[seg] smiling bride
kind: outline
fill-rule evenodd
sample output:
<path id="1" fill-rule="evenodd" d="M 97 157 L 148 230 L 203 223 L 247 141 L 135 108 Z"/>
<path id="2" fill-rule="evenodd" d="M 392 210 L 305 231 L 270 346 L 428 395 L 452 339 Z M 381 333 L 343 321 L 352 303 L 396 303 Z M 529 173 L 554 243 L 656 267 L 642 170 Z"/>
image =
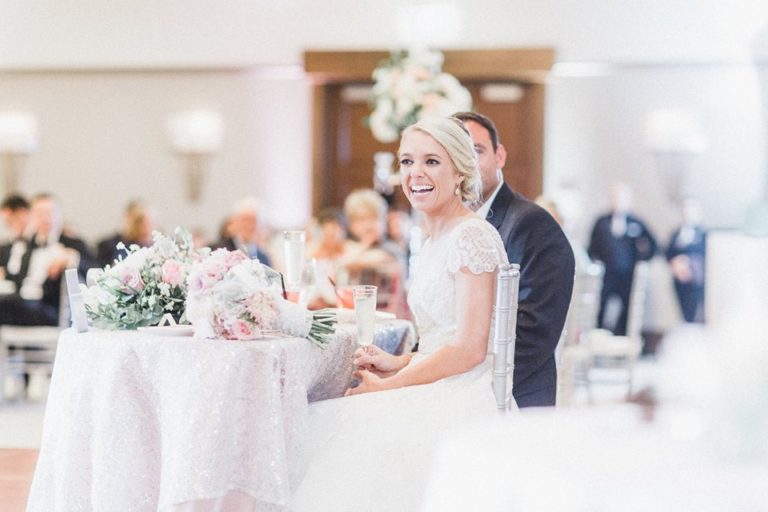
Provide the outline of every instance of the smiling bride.
<path id="1" fill-rule="evenodd" d="M 310 437 L 307 448 L 309 462 L 303 479 L 293 497 L 294 511 L 405 511 L 418 510 L 428 477 L 434 447 L 442 433 L 468 420 L 495 415 L 488 353 L 496 273 L 500 264 L 508 263 L 506 253 L 497 231 L 465 205 L 476 199 L 480 179 L 474 146 L 465 125 L 453 118 L 426 118 L 405 129 L 401 139 L 399 157 L 403 191 L 414 209 L 423 213 L 428 236 L 415 264 L 408 301 L 419 331 L 419 353 L 394 356 L 370 346 L 354 354 L 360 385 L 347 391 L 348 397 L 314 403 L 310 410 Z"/>

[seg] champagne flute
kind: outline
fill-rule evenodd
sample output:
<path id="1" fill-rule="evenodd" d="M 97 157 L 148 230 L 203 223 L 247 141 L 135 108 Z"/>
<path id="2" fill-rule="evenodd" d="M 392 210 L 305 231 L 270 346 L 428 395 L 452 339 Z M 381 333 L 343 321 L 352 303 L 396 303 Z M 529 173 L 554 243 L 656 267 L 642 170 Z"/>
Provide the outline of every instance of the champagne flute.
<path id="1" fill-rule="evenodd" d="M 363 347 L 371 345 L 373 341 L 375 326 L 376 300 L 377 287 L 368 285 L 353 286 L 354 304 L 358 338 L 358 344 Z"/>
<path id="2" fill-rule="evenodd" d="M 301 290 L 302 276 L 302 269 L 304 260 L 305 242 L 305 231 L 283 231 L 283 243 L 285 262 L 285 284 L 286 292 L 296 298 Z"/>
<path id="3" fill-rule="evenodd" d="M 317 262 L 315 258 L 310 259 L 306 261 L 305 260 L 301 275 L 301 284 L 298 302 L 302 306 L 307 307 L 314 297 L 316 292 L 317 282 Z"/>

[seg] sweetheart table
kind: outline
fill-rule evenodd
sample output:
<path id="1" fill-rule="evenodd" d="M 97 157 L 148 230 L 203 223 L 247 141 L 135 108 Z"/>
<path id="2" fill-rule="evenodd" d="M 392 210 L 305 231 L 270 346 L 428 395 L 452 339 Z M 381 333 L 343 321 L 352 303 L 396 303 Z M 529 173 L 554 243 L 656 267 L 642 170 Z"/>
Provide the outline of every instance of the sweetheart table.
<path id="1" fill-rule="evenodd" d="M 291 493 L 303 474 L 308 402 L 341 396 L 350 383 L 356 338 L 353 325 L 341 325 L 327 349 L 321 349 L 304 339 L 283 337 L 241 342 L 163 336 L 133 331 L 91 331 L 80 334 L 68 328 L 60 336 L 45 415 L 41 448 L 28 503 L 28 511 L 261 510 L 289 510 Z M 391 352 L 409 351 L 416 339 L 412 323 L 402 319 L 378 323 L 374 343 Z"/>

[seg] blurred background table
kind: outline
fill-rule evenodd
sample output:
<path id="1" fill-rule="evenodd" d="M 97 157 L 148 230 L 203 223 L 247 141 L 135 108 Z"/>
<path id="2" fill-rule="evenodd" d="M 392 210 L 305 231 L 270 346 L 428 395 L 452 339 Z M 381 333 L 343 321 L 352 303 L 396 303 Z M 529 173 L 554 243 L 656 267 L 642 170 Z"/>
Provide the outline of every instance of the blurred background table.
<path id="1" fill-rule="evenodd" d="M 249 510 L 288 510 L 291 491 L 302 474 L 305 431 L 309 401 L 341 396 L 351 381 L 352 357 L 356 344 L 353 326 L 341 325 L 331 345 L 323 350 L 302 338 L 274 338 L 244 342 L 161 336 L 132 331 L 94 331 L 78 334 L 67 328 L 60 337 L 44 422 L 42 444 L 28 505 L 28 511 L 81 510 L 217 510 L 245 507 Z M 413 325 L 404 319 L 378 323 L 375 343 L 390 352 L 410 350 L 416 340 Z"/>
<path id="2" fill-rule="evenodd" d="M 629 406 L 602 409 L 541 410 L 502 418 L 495 422 L 472 425 L 456 431 L 443 439 L 421 512 L 446 512 L 472 510 L 526 512 L 530 511 L 567 512 L 601 511 L 624 512 L 646 511 L 663 512 L 735 511 L 748 512 L 765 511 L 768 503 L 768 461 L 758 457 L 748 460 L 728 454 L 702 416 L 691 410 L 674 409 L 658 410 L 653 422 L 644 421 L 640 408 Z"/>

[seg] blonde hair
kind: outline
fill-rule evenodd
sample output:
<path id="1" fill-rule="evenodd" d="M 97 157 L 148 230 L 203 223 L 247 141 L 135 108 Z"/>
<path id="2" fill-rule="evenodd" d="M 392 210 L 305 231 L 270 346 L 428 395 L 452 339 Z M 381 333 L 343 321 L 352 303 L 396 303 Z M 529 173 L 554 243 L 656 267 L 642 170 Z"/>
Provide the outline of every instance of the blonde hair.
<path id="1" fill-rule="evenodd" d="M 344 212 L 349 222 L 356 217 L 367 215 L 374 215 L 383 223 L 385 222 L 388 208 L 386 202 L 382 196 L 372 189 L 357 189 L 350 193 L 345 200 L 344 205 Z"/>
<path id="2" fill-rule="evenodd" d="M 478 157 L 469 132 L 462 121 L 452 117 L 427 117 L 406 128 L 403 132 L 402 137 L 413 131 L 420 131 L 430 136 L 446 150 L 457 173 L 464 178 L 460 183 L 459 187 L 461 200 L 469 203 L 477 201 L 480 196 L 481 184 L 481 179 L 478 167 Z"/>

